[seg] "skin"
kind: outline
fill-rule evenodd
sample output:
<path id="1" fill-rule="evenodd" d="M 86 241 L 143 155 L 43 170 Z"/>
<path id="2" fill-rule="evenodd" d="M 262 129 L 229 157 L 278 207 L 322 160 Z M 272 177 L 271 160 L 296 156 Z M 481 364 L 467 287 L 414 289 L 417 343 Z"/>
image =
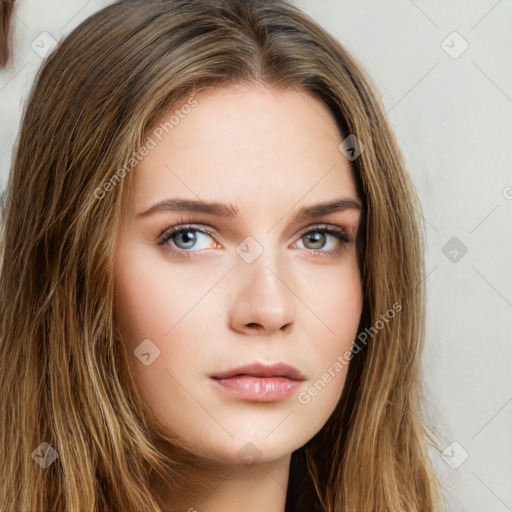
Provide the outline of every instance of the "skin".
<path id="1" fill-rule="evenodd" d="M 171 432 L 192 446 L 190 451 L 211 463 L 212 471 L 200 476 L 210 487 L 209 493 L 194 500 L 174 493 L 165 499 L 178 510 L 209 512 L 229 510 L 283 512 L 291 453 L 311 439 L 325 424 L 340 398 L 346 377 L 346 364 L 306 405 L 298 400 L 298 393 L 308 390 L 353 345 L 361 312 L 362 292 L 354 240 L 359 226 L 360 209 L 352 208 L 301 221 L 295 217 L 298 208 L 342 197 L 358 200 L 350 162 L 337 148 L 342 140 L 333 115 L 322 103 L 306 91 L 278 90 L 254 84 L 203 90 L 194 96 L 198 103 L 135 168 L 133 195 L 128 202 L 115 253 L 115 313 L 140 393 L 155 416 Z M 254 361 L 284 361 L 297 367 L 307 378 L 296 393 L 283 401 L 267 403 L 243 400 L 216 387 L 209 375 Z M 239 218 L 223 218 L 208 213 L 161 211 L 138 218 L 137 214 L 165 199 L 178 197 L 229 203 L 241 209 Z M 195 231 L 175 236 L 161 246 L 156 245 L 156 238 L 167 228 L 187 223 L 214 231 L 214 236 Z M 247 237 L 252 237 L 264 251 L 250 264 L 235 251 Z M 161 351 L 147 367 L 133 353 L 145 338 Z M 318 223 L 344 227 L 350 242 L 344 244 L 333 235 L 318 233 Z M 249 453 L 248 442 L 256 447 L 253 464 L 247 466 L 242 455 Z M 196 254 L 189 258 L 173 256 L 172 250 Z M 218 474 L 230 474 L 230 480 L 219 483 Z"/>

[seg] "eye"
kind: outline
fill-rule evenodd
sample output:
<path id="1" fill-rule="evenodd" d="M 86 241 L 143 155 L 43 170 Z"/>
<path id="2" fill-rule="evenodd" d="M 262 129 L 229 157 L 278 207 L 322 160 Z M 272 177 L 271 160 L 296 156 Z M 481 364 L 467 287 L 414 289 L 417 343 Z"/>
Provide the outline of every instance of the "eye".
<path id="1" fill-rule="evenodd" d="M 174 255 L 182 257 L 190 257 L 199 255 L 199 251 L 203 249 L 208 249 L 208 239 L 213 240 L 215 247 L 214 233 L 204 228 L 200 229 L 192 225 L 177 225 L 166 230 L 160 234 L 156 241 L 157 246 L 162 246 L 169 244 L 169 251 Z M 319 256 L 336 256 L 343 247 L 351 241 L 346 234 L 345 229 L 340 226 L 328 225 L 319 225 L 303 233 L 300 237 L 299 241 L 306 240 L 303 243 L 305 250 Z"/>
<path id="2" fill-rule="evenodd" d="M 171 245 L 171 252 L 186 256 L 190 256 L 195 253 L 188 250 L 191 249 L 199 250 L 209 248 L 204 244 L 207 242 L 206 238 L 212 238 L 213 234 L 209 231 L 191 226 L 187 226 L 180 225 L 171 228 L 163 232 L 156 241 L 157 245 L 161 246 L 170 241 L 178 250 L 174 250 Z"/>
<path id="3" fill-rule="evenodd" d="M 330 255 L 334 255 L 350 241 L 346 234 L 345 230 L 341 226 L 326 225 L 324 226 L 316 226 L 315 229 L 310 230 L 302 234 L 300 241 L 305 240 L 306 249 L 312 249 L 312 253 L 323 253 L 322 256 Z M 322 250 L 327 246 L 329 247 L 325 250 Z"/>

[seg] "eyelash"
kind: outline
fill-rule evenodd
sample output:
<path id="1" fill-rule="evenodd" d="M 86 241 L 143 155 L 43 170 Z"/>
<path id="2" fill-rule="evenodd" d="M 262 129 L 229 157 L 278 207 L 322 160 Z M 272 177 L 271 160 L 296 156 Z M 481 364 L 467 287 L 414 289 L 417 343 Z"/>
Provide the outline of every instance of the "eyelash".
<path id="1" fill-rule="evenodd" d="M 335 249 L 327 251 L 315 250 L 311 250 L 305 249 L 309 252 L 322 257 L 335 257 L 351 241 L 347 236 L 346 231 L 343 227 L 323 224 L 319 224 L 313 226 L 307 231 L 302 234 L 300 238 L 312 233 L 330 234 L 336 238 L 341 242 L 341 246 Z M 156 238 L 156 245 L 160 247 L 167 243 L 175 235 L 184 232 L 191 231 L 195 231 L 215 237 L 213 232 L 204 228 L 199 229 L 192 224 L 179 224 L 165 230 Z M 192 251 L 169 249 L 172 254 L 179 257 L 194 257 L 198 255 L 200 251 Z"/>

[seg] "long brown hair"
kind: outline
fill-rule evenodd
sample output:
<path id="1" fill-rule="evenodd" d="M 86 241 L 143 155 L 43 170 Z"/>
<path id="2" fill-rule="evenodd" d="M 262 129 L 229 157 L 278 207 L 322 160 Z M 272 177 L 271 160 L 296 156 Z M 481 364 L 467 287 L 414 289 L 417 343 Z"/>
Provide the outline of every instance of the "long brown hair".
<path id="1" fill-rule="evenodd" d="M 120 0 L 87 19 L 60 43 L 41 68 L 25 110 L 8 186 L 0 279 L 0 352 L 1 448 L 0 509 L 4 512 L 19 510 L 128 511 L 162 511 L 162 503 L 147 491 L 159 481 L 179 482 L 189 465 L 176 440 L 168 437 L 144 407 L 129 372 L 127 357 L 115 340 L 117 332 L 113 310 L 113 258 L 117 233 L 132 176 L 127 161 L 143 144 L 149 128 L 201 88 L 218 87 L 238 81 L 258 82 L 277 88 L 309 91 L 326 104 L 337 120 L 342 138 L 355 134 L 365 149 L 352 163 L 363 210 L 357 244 L 365 298 L 358 332 L 372 333 L 351 360 L 341 400 L 325 427 L 292 457 L 286 511 L 399 512 L 439 512 L 445 509 L 426 448 L 432 441 L 422 417 L 422 380 L 420 361 L 425 331 L 423 242 L 420 206 L 375 88 L 363 70 L 338 41 L 297 8 L 282 0 Z M 375 325 L 394 304 L 400 304 L 401 312 L 377 330 Z"/>

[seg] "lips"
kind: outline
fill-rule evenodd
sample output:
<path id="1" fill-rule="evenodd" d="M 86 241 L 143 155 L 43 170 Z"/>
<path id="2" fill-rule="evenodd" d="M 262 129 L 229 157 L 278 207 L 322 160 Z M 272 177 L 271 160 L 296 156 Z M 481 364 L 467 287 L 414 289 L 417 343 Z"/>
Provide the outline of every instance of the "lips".
<path id="1" fill-rule="evenodd" d="M 211 376 L 212 382 L 216 389 L 220 389 L 229 396 L 241 400 L 251 402 L 283 402 L 295 394 L 301 386 L 306 377 L 295 367 L 281 362 L 271 364 L 262 362 L 257 362 L 242 366 Z"/>
<path id="2" fill-rule="evenodd" d="M 305 376 L 295 367 L 285 363 L 281 362 L 271 364 L 259 362 L 255 362 L 220 373 L 211 376 L 211 378 L 219 380 L 224 379 L 229 379 L 238 376 L 249 376 L 262 378 L 267 377 L 283 377 L 295 381 L 301 381 L 305 380 Z"/>

